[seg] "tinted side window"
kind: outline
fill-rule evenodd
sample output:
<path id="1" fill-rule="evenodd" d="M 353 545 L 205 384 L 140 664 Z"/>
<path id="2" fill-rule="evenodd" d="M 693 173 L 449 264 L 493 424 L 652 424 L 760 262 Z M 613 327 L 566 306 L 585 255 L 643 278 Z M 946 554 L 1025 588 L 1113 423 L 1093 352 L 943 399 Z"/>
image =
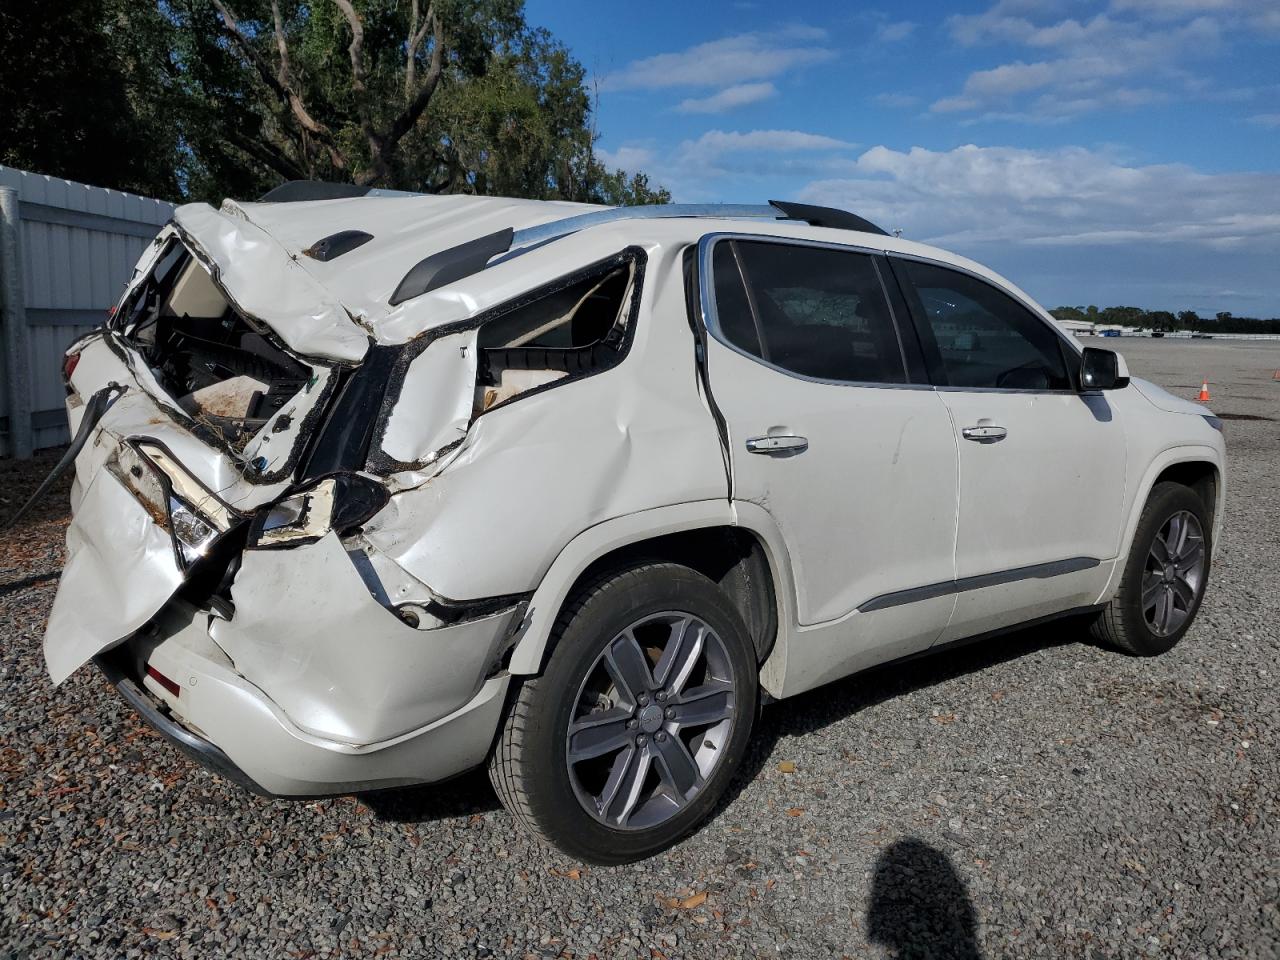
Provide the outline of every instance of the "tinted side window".
<path id="1" fill-rule="evenodd" d="M 718 318 L 722 335 L 736 346 L 777 366 L 800 375 L 833 381 L 906 383 L 901 347 L 873 264 L 869 255 L 819 247 L 745 240 L 719 241 L 713 256 Z M 739 293 L 730 288 L 736 272 Z M 745 299 L 746 318 L 739 319 Z"/>
<path id="2" fill-rule="evenodd" d="M 717 319 L 720 332 L 731 343 L 753 356 L 762 356 L 756 325 L 742 279 L 732 242 L 719 242 L 714 246 L 712 267 Z"/>
<path id="3" fill-rule="evenodd" d="M 975 277 L 934 265 L 906 260 L 895 260 L 895 270 L 908 278 L 938 349 L 949 385 L 963 387 L 1025 389 L 1071 389 L 1071 385 L 1059 340 L 1047 324 L 1009 296 Z"/>

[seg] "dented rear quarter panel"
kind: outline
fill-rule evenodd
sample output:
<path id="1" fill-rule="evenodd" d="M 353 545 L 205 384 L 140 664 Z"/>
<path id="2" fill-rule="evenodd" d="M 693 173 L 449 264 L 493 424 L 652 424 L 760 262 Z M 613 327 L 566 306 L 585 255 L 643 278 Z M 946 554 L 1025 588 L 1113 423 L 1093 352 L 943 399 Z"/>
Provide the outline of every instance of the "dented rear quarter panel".
<path id="1" fill-rule="evenodd" d="M 561 549 L 584 529 L 616 517 L 668 504 L 727 497 L 727 481 L 715 425 L 699 390 L 692 335 L 685 309 L 680 245 L 646 244 L 647 262 L 637 322 L 629 353 L 617 367 L 516 399 L 477 416 L 460 447 L 429 480 L 394 495 L 388 507 L 364 528 L 367 541 L 440 594 L 458 600 L 534 590 Z M 603 248 L 597 243 L 579 248 L 577 263 L 560 256 L 558 273 L 525 271 L 527 291 L 623 249 Z"/>

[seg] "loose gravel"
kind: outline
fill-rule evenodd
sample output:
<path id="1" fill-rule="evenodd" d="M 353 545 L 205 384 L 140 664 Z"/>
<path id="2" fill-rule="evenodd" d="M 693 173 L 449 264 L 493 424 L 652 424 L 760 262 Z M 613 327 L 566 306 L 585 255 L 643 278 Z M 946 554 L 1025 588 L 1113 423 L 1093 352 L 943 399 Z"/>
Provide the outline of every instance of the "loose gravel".
<path id="1" fill-rule="evenodd" d="M 1280 386 L 1280 349 L 1238 343 L 1098 340 L 1123 350 L 1134 369 L 1190 397 L 1209 376 L 1217 412 L 1273 418 L 1229 421 L 1230 499 L 1223 540 L 1201 616 L 1181 646 L 1158 660 L 1131 659 L 1091 645 L 1075 623 L 1036 628 L 975 647 L 874 671 L 767 709 L 743 772 L 715 819 L 683 845 L 646 863 L 620 868 L 585 868 L 519 835 L 481 774 L 432 788 L 315 802 L 270 801 L 249 795 L 193 765 L 144 727 L 90 669 L 54 690 L 43 669 L 40 641 L 60 562 L 65 496 L 0 541 L 3 718 L 0 808 L 0 955 L 19 957 L 249 956 L 818 957 L 1275 957 L 1280 955 L 1280 772 L 1277 674 L 1280 670 Z M 57 455 L 29 469 L 0 460 L 0 512 L 6 513 Z"/>

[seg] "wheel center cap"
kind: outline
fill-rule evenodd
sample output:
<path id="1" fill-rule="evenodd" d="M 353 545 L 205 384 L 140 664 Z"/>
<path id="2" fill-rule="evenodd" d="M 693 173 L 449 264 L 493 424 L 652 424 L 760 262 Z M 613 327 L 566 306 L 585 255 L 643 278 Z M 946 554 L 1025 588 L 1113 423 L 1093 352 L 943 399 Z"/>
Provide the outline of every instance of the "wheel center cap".
<path id="1" fill-rule="evenodd" d="M 641 730 L 645 733 L 652 733 L 658 730 L 662 725 L 664 713 L 660 706 L 650 704 L 639 711 L 637 718 Z"/>
<path id="2" fill-rule="evenodd" d="M 1172 582 L 1175 576 L 1173 565 L 1166 565 L 1163 570 L 1163 578 L 1166 583 Z"/>

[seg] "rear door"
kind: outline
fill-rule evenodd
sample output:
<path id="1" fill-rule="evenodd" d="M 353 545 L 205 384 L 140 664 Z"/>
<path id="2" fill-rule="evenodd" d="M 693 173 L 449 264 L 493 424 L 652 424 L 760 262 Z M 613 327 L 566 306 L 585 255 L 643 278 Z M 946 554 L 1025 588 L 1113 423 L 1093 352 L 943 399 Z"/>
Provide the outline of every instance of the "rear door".
<path id="1" fill-rule="evenodd" d="M 1077 353 L 1056 328 L 1006 292 L 978 276 L 932 262 L 896 257 L 890 259 L 910 304 L 926 358 L 952 421 L 959 453 L 960 499 L 956 555 L 957 607 L 943 641 L 973 635 L 1087 604 L 1096 599 L 1106 572 L 1102 563 L 1116 554 L 1124 490 L 1126 450 L 1123 431 L 1104 395 L 1076 390 Z"/>
<path id="2" fill-rule="evenodd" d="M 712 393 L 728 425 L 734 499 L 758 504 L 771 514 L 786 541 L 796 581 L 798 615 L 801 626 L 837 621 L 860 609 L 912 588 L 952 582 L 957 490 L 956 446 L 946 410 L 931 386 L 907 375 L 909 354 L 890 309 L 875 254 L 843 247 L 750 237 L 714 236 L 703 239 L 700 257 L 704 319 L 709 333 L 707 361 Z M 878 631 L 855 617 L 841 649 L 831 650 L 825 670 L 880 648 L 880 659 L 927 647 L 947 624 L 954 597 L 925 594 L 895 608 L 892 625 Z"/>

